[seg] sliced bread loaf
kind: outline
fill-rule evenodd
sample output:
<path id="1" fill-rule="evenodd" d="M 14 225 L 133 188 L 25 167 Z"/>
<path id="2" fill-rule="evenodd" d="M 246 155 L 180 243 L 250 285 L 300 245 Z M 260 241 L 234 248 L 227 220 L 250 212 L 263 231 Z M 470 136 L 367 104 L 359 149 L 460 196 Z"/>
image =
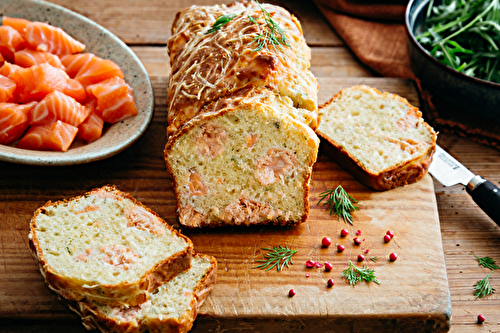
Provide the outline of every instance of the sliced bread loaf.
<path id="1" fill-rule="evenodd" d="M 39 263 L 41 272 L 50 288 L 63 297 L 77 301 L 83 299 L 104 301 L 118 304 L 125 303 L 134 305 L 146 301 L 150 292 L 189 267 L 192 255 L 192 242 L 171 227 L 156 214 L 127 194 L 112 186 L 105 186 L 72 199 L 47 204 L 37 210 L 31 220 L 29 238 L 32 251 Z"/>
<path id="2" fill-rule="evenodd" d="M 435 150 L 436 140 L 436 133 L 423 119 L 420 111 L 415 107 L 409 104 L 407 100 L 394 94 L 380 92 L 376 89 L 366 86 L 354 86 L 340 91 L 329 101 L 320 107 L 321 123 L 317 130 L 318 135 L 330 143 L 333 147 L 330 151 L 335 162 L 348 171 L 361 182 L 365 185 L 377 190 L 386 190 L 418 181 L 426 174 Z"/>
<path id="3" fill-rule="evenodd" d="M 190 269 L 180 273 L 170 281 L 153 291 L 150 298 L 147 302 L 134 306 L 111 306 L 105 303 L 95 301 L 89 302 L 75 302 L 69 307 L 81 316 L 84 326 L 88 329 L 97 329 L 103 332 L 138 332 L 181 333 L 188 332 L 191 328 L 200 308 L 209 292 L 213 289 L 216 282 L 216 276 L 217 264 L 215 258 L 201 254 L 196 254 L 192 259 Z"/>
<path id="4" fill-rule="evenodd" d="M 211 105 L 207 106 L 210 110 L 188 122 L 180 131 L 170 138 L 165 150 L 165 158 L 167 166 L 173 180 L 180 223 L 188 227 L 232 225 L 281 224 L 296 224 L 306 220 L 309 210 L 309 183 L 320 141 L 310 127 L 293 118 L 301 115 L 295 113 L 290 100 L 260 89 L 244 89 L 230 98 L 224 98 L 217 101 L 215 106 Z"/>

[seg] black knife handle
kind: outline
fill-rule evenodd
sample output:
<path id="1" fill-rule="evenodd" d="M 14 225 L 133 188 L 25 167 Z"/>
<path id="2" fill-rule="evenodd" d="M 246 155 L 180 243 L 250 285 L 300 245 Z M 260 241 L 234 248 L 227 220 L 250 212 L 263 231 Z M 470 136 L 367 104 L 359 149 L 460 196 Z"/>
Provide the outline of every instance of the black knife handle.
<path id="1" fill-rule="evenodd" d="M 476 203 L 490 218 L 500 226 L 500 189 L 491 182 L 486 180 L 473 188 L 467 187 L 467 191 L 471 196 Z"/>

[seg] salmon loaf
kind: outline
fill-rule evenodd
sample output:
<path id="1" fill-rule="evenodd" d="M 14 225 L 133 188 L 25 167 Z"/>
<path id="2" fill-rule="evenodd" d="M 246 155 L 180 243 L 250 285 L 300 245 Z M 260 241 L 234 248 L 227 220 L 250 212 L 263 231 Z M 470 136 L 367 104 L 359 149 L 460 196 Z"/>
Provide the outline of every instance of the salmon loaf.
<path id="1" fill-rule="evenodd" d="M 286 225 L 305 222 L 309 211 L 309 184 L 313 165 L 316 160 L 319 140 L 314 131 L 318 124 L 317 95 L 318 88 L 317 81 L 310 71 L 310 50 L 305 42 L 299 22 L 282 7 L 252 2 L 202 7 L 193 6 L 178 13 L 173 25 L 169 48 L 171 68 L 168 91 L 168 140 L 165 150 L 165 162 L 173 180 L 180 223 L 189 227 L 229 225 L 279 224 Z"/>
<path id="2" fill-rule="evenodd" d="M 88 330 L 96 329 L 102 332 L 126 332 L 133 333 L 146 332 L 169 333 L 186 333 L 191 329 L 196 318 L 199 310 L 209 292 L 214 288 L 216 281 L 216 275 L 217 261 L 212 257 L 198 253 L 192 257 L 191 268 L 180 273 L 170 281 L 155 290 L 148 301 L 135 306 L 111 306 L 105 303 L 93 301 L 89 302 L 74 302 L 69 305 L 71 309 L 81 316 L 84 325 Z"/>
<path id="3" fill-rule="evenodd" d="M 127 194 L 112 186 L 105 186 L 72 199 L 47 204 L 37 210 L 31 220 L 29 239 L 32 251 L 39 263 L 41 272 L 50 289 L 68 299 L 78 301 L 85 299 L 106 302 L 110 304 L 125 304 L 133 305 L 145 302 L 149 297 L 150 292 L 165 283 L 190 266 L 193 246 L 190 240 L 172 228 L 156 214 Z"/>
<path id="4" fill-rule="evenodd" d="M 334 161 L 348 171 L 362 183 L 367 186 L 376 190 L 386 190 L 416 182 L 426 174 L 435 150 L 437 133 L 422 119 L 422 113 L 405 99 L 399 96 L 387 92 L 383 93 L 372 87 L 362 85 L 344 89 L 335 95 L 331 100 L 320 107 L 321 123 L 317 131 L 318 135 L 331 144 L 330 152 Z"/>

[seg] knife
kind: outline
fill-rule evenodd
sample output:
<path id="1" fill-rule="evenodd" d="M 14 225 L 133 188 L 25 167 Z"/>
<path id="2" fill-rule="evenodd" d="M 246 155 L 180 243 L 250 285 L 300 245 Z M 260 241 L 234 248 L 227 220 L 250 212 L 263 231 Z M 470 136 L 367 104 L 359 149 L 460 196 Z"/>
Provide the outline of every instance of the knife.
<path id="1" fill-rule="evenodd" d="M 490 218 L 500 226 L 500 192 L 499 188 L 489 181 L 484 179 L 480 176 L 473 173 L 465 167 L 440 147 L 436 144 L 436 151 L 434 155 L 433 160 L 429 168 L 429 172 L 444 186 L 451 186 L 459 184 L 466 186 L 466 189 L 476 203 Z"/>

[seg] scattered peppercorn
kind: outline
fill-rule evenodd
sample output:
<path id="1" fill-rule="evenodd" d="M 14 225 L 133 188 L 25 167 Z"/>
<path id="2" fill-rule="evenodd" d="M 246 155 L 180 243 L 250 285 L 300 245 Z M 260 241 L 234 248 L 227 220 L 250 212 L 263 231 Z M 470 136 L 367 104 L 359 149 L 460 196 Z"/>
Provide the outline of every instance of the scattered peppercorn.
<path id="1" fill-rule="evenodd" d="M 394 232 L 391 230 L 389 230 L 385 233 L 388 235 L 392 238 L 393 236 L 394 238 Z"/>
<path id="2" fill-rule="evenodd" d="M 478 323 L 481 324 L 485 321 L 485 316 L 481 314 L 479 314 L 477 320 Z"/>
<path id="3" fill-rule="evenodd" d="M 356 245 L 360 245 L 362 241 L 357 237 L 356 236 L 353 240 Z"/>
<path id="4" fill-rule="evenodd" d="M 345 250 L 345 246 L 341 244 L 340 243 L 337 247 L 337 251 L 340 252 L 344 251 Z"/>
<path id="5" fill-rule="evenodd" d="M 310 268 L 315 267 L 316 263 L 316 262 L 313 261 L 309 259 L 309 260 L 306 261 L 306 267 Z"/>
<path id="6" fill-rule="evenodd" d="M 360 236 L 361 234 L 361 230 L 357 230 L 356 233 L 357 236 Z"/>
<path id="7" fill-rule="evenodd" d="M 335 283 L 333 279 L 329 279 L 327 282 L 328 287 L 333 287 Z"/>
<path id="8" fill-rule="evenodd" d="M 398 256 L 396 253 L 391 253 L 389 256 L 390 261 L 394 261 L 397 260 Z"/>
<path id="9" fill-rule="evenodd" d="M 358 262 L 361 262 L 365 260 L 365 258 L 361 253 L 357 258 Z"/>
<path id="10" fill-rule="evenodd" d="M 325 271 L 331 271 L 333 268 L 332 264 L 330 262 L 326 262 L 324 265 L 325 267 Z"/>
<path id="11" fill-rule="evenodd" d="M 293 297 L 296 293 L 294 289 L 290 289 L 288 295 L 290 296 L 288 297 Z"/>
<path id="12" fill-rule="evenodd" d="M 322 240 L 322 245 L 323 247 L 327 247 L 331 245 L 331 239 L 328 237 L 324 237 Z"/>
<path id="13" fill-rule="evenodd" d="M 346 237 L 349 233 L 347 229 L 342 229 L 341 232 L 341 237 Z"/>
<path id="14" fill-rule="evenodd" d="M 317 268 L 322 268 L 324 265 L 318 262 L 316 262 L 315 265 Z"/>
<path id="15" fill-rule="evenodd" d="M 384 242 L 387 243 L 393 238 L 388 234 L 387 234 L 385 235 L 384 236 Z"/>

